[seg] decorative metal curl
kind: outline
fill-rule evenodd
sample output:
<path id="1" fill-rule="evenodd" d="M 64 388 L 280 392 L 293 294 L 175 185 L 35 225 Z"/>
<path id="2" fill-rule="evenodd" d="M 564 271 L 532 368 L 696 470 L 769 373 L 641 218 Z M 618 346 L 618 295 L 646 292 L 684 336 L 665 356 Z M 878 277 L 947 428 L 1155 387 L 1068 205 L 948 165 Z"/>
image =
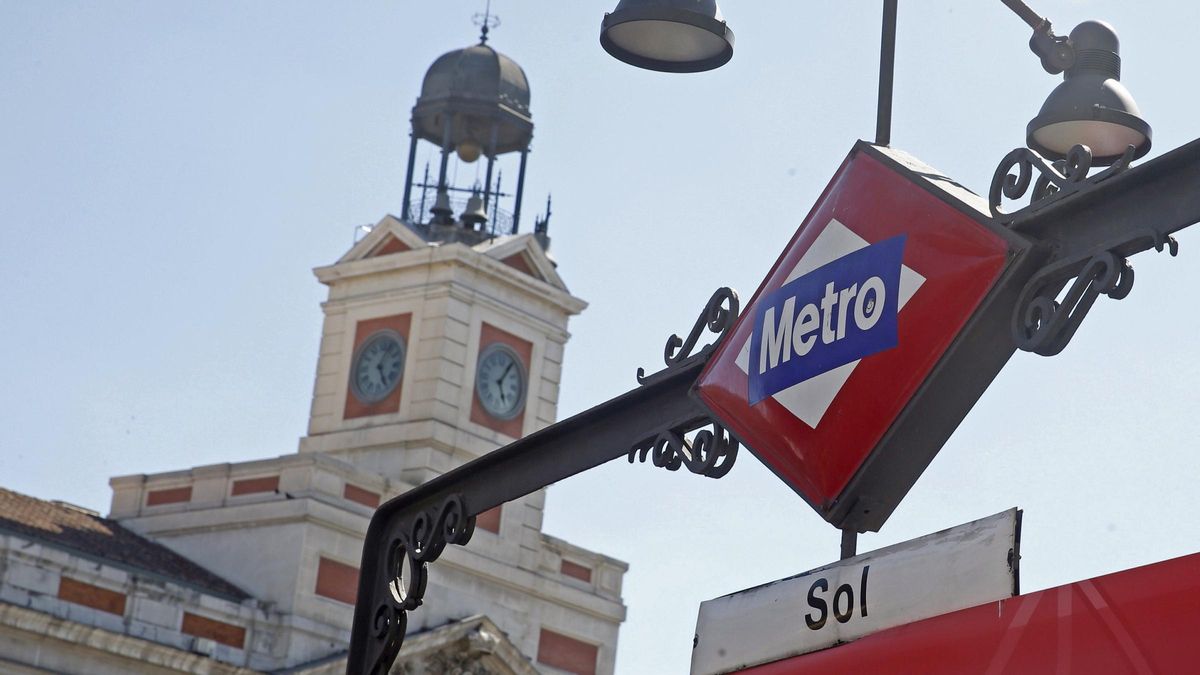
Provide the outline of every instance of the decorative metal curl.
<path id="1" fill-rule="evenodd" d="M 1002 160 L 994 173 L 989 192 L 989 206 L 992 216 L 1006 225 L 1011 225 L 1033 213 L 1065 198 L 1094 189 L 1096 185 L 1129 168 L 1136 149 L 1132 145 L 1107 169 L 1089 178 L 1088 174 L 1093 167 L 1093 157 L 1090 147 L 1083 145 L 1074 145 L 1063 159 L 1051 162 L 1029 148 L 1018 148 L 1008 153 Z M 1001 209 L 1004 198 L 1018 200 L 1029 190 L 1031 181 L 1033 185 L 1029 205 L 1008 213 Z M 1034 168 L 1040 173 L 1035 183 L 1032 179 Z"/>
<path id="2" fill-rule="evenodd" d="M 407 625 L 406 613 L 386 604 L 380 604 L 376 610 L 373 621 L 374 635 L 376 639 L 382 643 L 381 651 L 371 670 L 372 673 L 384 673 L 395 660 L 401 648 L 406 631 Z"/>
<path id="3" fill-rule="evenodd" d="M 629 462 L 640 461 L 644 463 L 649 456 L 655 466 L 672 471 L 685 467 L 693 473 L 715 479 L 723 477 L 730 471 L 737 457 L 739 443 L 727 430 L 714 421 L 707 419 L 684 428 L 667 429 L 636 444 L 628 453 Z M 713 430 L 703 429 L 697 432 L 690 442 L 684 435 L 706 425 L 711 425 Z"/>
<path id="4" fill-rule="evenodd" d="M 475 516 L 469 516 L 461 495 L 449 496 L 438 508 L 418 512 L 409 522 L 400 525 L 386 549 L 385 569 L 388 589 L 384 601 L 377 606 L 374 616 L 374 638 L 383 644 L 371 672 L 383 674 L 394 661 L 401 647 L 407 624 L 407 612 L 415 609 L 422 604 L 428 578 L 428 563 L 437 560 L 448 544 L 466 545 L 475 529 Z"/>
<path id="5" fill-rule="evenodd" d="M 1104 294 L 1114 299 L 1123 299 L 1131 291 L 1134 280 L 1134 270 L 1125 259 L 1108 250 L 1093 256 L 1078 274 L 1061 302 L 1055 299 L 1066 283 L 1063 266 L 1051 267 L 1033 279 L 1025 286 L 1013 314 L 1013 335 L 1019 349 L 1051 357 L 1061 352 L 1071 339 L 1098 296 Z"/>
<path id="6" fill-rule="evenodd" d="M 639 367 L 637 371 L 637 380 L 642 386 L 661 374 L 687 365 L 711 352 L 723 339 L 735 323 L 740 311 L 740 306 L 737 292 L 727 287 L 721 287 L 711 296 L 703 312 L 697 319 L 686 339 L 674 334 L 668 338 L 664 350 L 664 361 L 667 368 L 647 376 L 644 368 Z M 717 334 L 717 338 L 694 354 L 692 352 L 706 328 L 711 332 Z"/>

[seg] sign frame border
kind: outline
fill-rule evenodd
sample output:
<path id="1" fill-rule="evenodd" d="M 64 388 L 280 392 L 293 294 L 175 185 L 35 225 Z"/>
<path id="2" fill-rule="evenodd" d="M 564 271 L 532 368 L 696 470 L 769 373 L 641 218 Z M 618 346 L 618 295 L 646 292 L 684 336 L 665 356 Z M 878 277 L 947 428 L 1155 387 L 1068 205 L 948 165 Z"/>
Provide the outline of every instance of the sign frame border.
<path id="1" fill-rule="evenodd" d="M 799 490 L 792 489 L 835 528 L 860 532 L 879 531 L 1017 349 L 1010 327 L 1013 311 L 1024 286 L 1051 256 L 1049 246 L 1040 246 L 986 214 L 986 200 L 916 158 L 900 150 L 858 140 L 834 173 L 834 177 L 860 153 L 877 161 L 1003 240 L 1008 246 L 1007 258 L 995 282 L 961 329 L 842 490 L 827 508 L 814 503 Z M 753 447 L 733 431 L 729 419 L 707 405 L 694 385 L 688 394 L 704 407 L 745 447 L 757 456 Z M 807 221 L 823 202 L 834 183 L 832 178 L 803 219 Z M 762 293 L 761 283 L 745 306 L 751 309 Z M 761 462 L 786 485 L 792 485 L 767 462 Z M 967 200 L 979 201 L 974 209 Z"/>

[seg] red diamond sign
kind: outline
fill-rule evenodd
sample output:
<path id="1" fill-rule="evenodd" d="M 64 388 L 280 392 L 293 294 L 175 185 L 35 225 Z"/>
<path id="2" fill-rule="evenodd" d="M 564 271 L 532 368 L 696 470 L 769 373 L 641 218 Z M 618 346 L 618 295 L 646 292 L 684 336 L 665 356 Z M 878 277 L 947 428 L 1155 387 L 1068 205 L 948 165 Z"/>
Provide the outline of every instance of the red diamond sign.
<path id="1" fill-rule="evenodd" d="M 997 339 L 994 319 L 1004 313 L 1002 301 L 969 340 L 959 339 L 993 292 L 1013 285 L 1007 281 L 1025 250 L 1024 242 L 991 222 L 982 200 L 900 152 L 860 143 L 850 154 L 790 242 L 699 379 L 697 395 L 748 448 L 825 517 L 839 527 L 877 530 L 1014 350 L 1004 321 Z M 960 347 L 950 373 L 945 357 L 954 346 Z M 931 385 L 949 389 L 929 393 Z"/>

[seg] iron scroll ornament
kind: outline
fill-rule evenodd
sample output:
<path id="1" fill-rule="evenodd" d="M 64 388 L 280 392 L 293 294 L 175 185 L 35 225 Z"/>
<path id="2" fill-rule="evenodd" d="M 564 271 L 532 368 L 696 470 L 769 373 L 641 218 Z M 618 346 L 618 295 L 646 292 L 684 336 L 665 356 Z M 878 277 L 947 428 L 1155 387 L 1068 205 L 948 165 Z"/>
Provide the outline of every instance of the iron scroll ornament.
<path id="1" fill-rule="evenodd" d="M 387 549 L 386 573 L 388 580 L 388 592 L 374 610 L 373 627 L 376 639 L 382 643 L 382 648 L 370 672 L 375 673 L 386 673 L 399 653 L 407 627 L 407 612 L 422 605 L 428 579 L 428 564 L 438 559 L 447 544 L 465 545 L 470 540 L 475 528 L 475 516 L 469 515 L 461 495 L 455 493 L 434 509 L 420 510 L 408 520 L 398 523 L 391 536 Z"/>
<path id="2" fill-rule="evenodd" d="M 1132 244 L 1138 250 L 1153 249 L 1159 252 L 1166 251 L 1173 257 L 1178 255 L 1179 245 L 1174 237 L 1150 228 L 1134 230 L 1117 242 L 1101 247 L 1086 260 L 1078 257 L 1066 259 L 1048 266 L 1027 282 L 1018 300 L 1012 319 L 1012 331 L 1015 342 L 1020 349 L 1046 356 L 1055 356 L 1065 348 L 1100 294 L 1116 300 L 1124 299 L 1131 292 L 1135 277 L 1133 267 L 1116 250 Z M 1062 293 L 1069 281 L 1071 287 Z"/>
<path id="3" fill-rule="evenodd" d="M 1022 292 L 1013 316 L 1013 335 L 1019 349 L 1045 356 L 1054 356 L 1061 352 L 1069 342 L 1098 296 L 1102 294 L 1118 300 L 1126 297 L 1132 288 L 1134 277 L 1133 269 L 1126 260 L 1107 250 L 1093 256 L 1074 280 L 1061 301 L 1056 299 L 1066 282 L 1056 277 L 1060 266 L 1053 266 L 1028 283 Z"/>
<path id="4" fill-rule="evenodd" d="M 712 478 L 721 478 L 731 470 L 737 456 L 740 443 L 726 429 L 711 419 L 705 419 L 698 423 L 684 428 L 666 429 L 654 436 L 646 439 L 631 448 L 627 458 L 630 463 L 637 461 L 646 462 L 648 457 L 655 467 L 676 471 L 685 466 L 690 472 Z M 695 431 L 695 436 L 689 441 L 684 434 Z M 710 425 L 712 429 L 695 430 Z"/>
<path id="5" fill-rule="evenodd" d="M 1078 236 L 1051 235 L 1046 241 L 1055 252 L 1070 242 L 1071 250 L 1033 276 L 1021 291 L 1012 318 L 1012 336 L 1018 348 L 1045 356 L 1057 355 L 1066 347 L 1098 297 L 1104 295 L 1118 300 L 1126 297 L 1133 287 L 1134 272 L 1126 257 L 1145 249 L 1168 250 L 1173 257 L 1178 253 L 1178 243 L 1162 225 L 1151 224 L 1143 227 L 1112 228 L 1089 243 Z M 1050 162 L 1033 150 L 1020 147 L 1008 153 L 997 167 L 990 187 L 989 198 L 991 214 L 1002 224 L 1028 234 L 1046 228 L 1045 221 L 1035 226 L 1039 216 L 1050 212 L 1052 208 L 1073 203 L 1130 168 L 1136 148 L 1128 146 L 1122 156 L 1107 169 L 1089 177 L 1093 156 L 1086 145 L 1075 145 L 1062 160 Z M 1010 212 L 1000 209 L 1003 198 L 1017 200 L 1028 192 L 1030 196 L 1029 206 Z M 1039 175 L 1033 180 L 1035 169 Z"/>
<path id="6" fill-rule="evenodd" d="M 1074 145 L 1064 159 L 1051 162 L 1030 148 L 1017 148 L 1004 157 L 994 173 L 989 192 L 989 207 L 992 216 L 1005 225 L 1016 228 L 1020 221 L 1057 202 L 1095 189 L 1099 184 L 1129 168 L 1136 150 L 1134 146 L 1128 146 L 1124 154 L 1107 169 L 1089 178 L 1094 156 L 1087 145 Z M 1002 211 L 1003 199 L 1018 200 L 1029 191 L 1032 182 L 1029 205 L 1011 212 Z M 1037 180 L 1033 180 L 1034 169 L 1039 173 Z"/>
<path id="7" fill-rule="evenodd" d="M 698 317 L 686 339 L 674 333 L 669 337 L 664 348 L 664 361 L 667 368 L 647 376 L 644 369 L 639 367 L 637 371 L 637 382 L 642 385 L 651 382 L 672 370 L 685 367 L 708 356 L 721 342 L 736 322 L 740 311 L 739 297 L 735 291 L 727 287 L 720 287 L 710 298 L 702 314 Z M 717 335 L 716 339 L 693 354 L 696 345 L 706 329 Z"/>
<path id="8" fill-rule="evenodd" d="M 654 466 L 672 471 L 685 467 L 692 473 L 716 479 L 724 476 L 730 471 L 737 457 L 739 442 L 729 431 L 709 417 L 704 417 L 684 425 L 665 428 L 635 444 L 628 452 L 629 463 L 650 461 Z M 637 380 L 640 385 L 647 385 L 676 370 L 706 359 L 726 337 L 739 317 L 740 303 L 736 292 L 728 287 L 721 287 L 711 296 L 702 314 L 698 317 L 686 339 L 674 334 L 668 338 L 664 350 L 665 369 L 647 376 L 643 368 L 638 367 Z M 706 329 L 718 336 L 693 355 L 696 345 Z M 686 435 L 693 432 L 694 436 L 689 440 Z M 711 425 L 711 430 L 701 428 Z"/>

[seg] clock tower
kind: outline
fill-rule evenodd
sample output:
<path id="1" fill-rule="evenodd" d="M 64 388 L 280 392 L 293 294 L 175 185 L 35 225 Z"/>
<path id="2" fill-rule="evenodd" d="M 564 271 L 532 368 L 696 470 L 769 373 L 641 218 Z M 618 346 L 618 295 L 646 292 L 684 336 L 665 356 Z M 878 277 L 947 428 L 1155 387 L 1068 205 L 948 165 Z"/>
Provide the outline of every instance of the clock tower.
<path id="1" fill-rule="evenodd" d="M 320 282 L 329 287 L 308 432 L 301 442 L 301 452 L 325 454 L 404 485 L 418 485 L 555 421 L 568 321 L 587 305 L 570 293 L 548 252 L 548 210 L 530 232 L 520 232 L 521 203 L 532 131 L 529 85 L 520 66 L 482 41 L 478 44 L 442 55 L 428 70 L 412 114 L 412 137 L 401 217 L 386 216 L 334 264 L 314 270 Z M 612 668 L 617 627 L 625 609 L 612 601 L 625 565 L 542 534 L 543 490 L 479 516 L 477 537 L 462 551 L 446 551 L 453 564 L 431 570 L 429 601 L 409 619 L 431 627 L 462 617 L 458 607 L 494 606 L 486 612 L 532 660 L 574 673 L 573 663 L 587 663 L 605 673 Z M 612 616 L 598 622 L 595 608 L 571 607 L 578 582 L 594 591 Z M 430 144 L 437 154 L 436 178 L 414 179 L 417 153 Z M 460 165 L 483 161 L 484 185 L 453 185 L 446 176 L 469 173 Z M 498 171 L 506 161 L 518 170 L 515 194 L 503 192 Z M 546 575 L 564 585 L 558 598 L 546 595 Z"/>
<path id="2" fill-rule="evenodd" d="M 315 269 L 317 280 L 328 288 L 309 422 L 296 453 L 265 459 L 114 478 L 112 516 L 124 525 L 221 575 L 273 612 L 252 618 L 237 608 L 204 617 L 251 633 L 240 641 L 229 638 L 229 658 L 279 669 L 320 662 L 330 673 L 342 667 L 353 615 L 363 538 L 375 508 L 382 502 L 554 422 L 569 320 L 587 305 L 569 292 L 548 252 L 549 204 L 530 232 L 519 227 L 532 124 L 528 83 L 521 67 L 486 44 L 486 29 L 479 43 L 444 54 L 429 67 L 412 113 L 412 134 L 401 215 L 384 217 L 334 263 Z M 430 572 L 423 606 L 408 619 L 410 635 L 398 659 L 418 672 L 436 672 L 437 663 L 479 664 L 484 672 L 613 673 L 619 626 L 626 616 L 620 592 L 627 564 L 543 533 L 544 490 L 479 514 L 470 544 L 448 548 Z M 448 180 L 451 162 L 477 165 L 486 182 L 463 187 Z M 414 180 L 417 151 L 433 146 L 437 171 Z M 518 174 L 514 193 L 502 190 L 501 171 Z"/>
<path id="3" fill-rule="evenodd" d="M 527 156 L 533 131 L 527 79 L 521 67 L 484 41 L 443 55 L 429 68 L 412 114 L 412 132 L 402 216 L 384 218 L 335 264 L 316 269 L 317 278 L 329 288 L 308 433 L 300 451 L 328 453 L 387 476 L 420 483 L 554 421 L 568 319 L 587 305 L 570 294 L 548 253 L 547 220 L 538 220 L 533 233 L 518 232 Z M 469 163 L 486 160 L 486 184 L 462 188 L 447 181 L 449 162 Z M 436 144 L 439 159 L 436 182 L 414 180 L 413 171 L 421 141 Z M 515 155 L 519 163 L 515 197 L 500 190 L 497 164 Z M 502 199 L 512 196 L 512 211 L 501 208 Z"/>
<path id="4" fill-rule="evenodd" d="M 467 236 L 447 242 L 429 238 L 428 229 L 388 215 L 335 264 L 315 270 L 318 279 L 329 287 L 308 432 L 300 451 L 327 453 L 388 477 L 419 483 L 554 422 L 568 319 L 586 307 L 586 303 L 570 294 L 535 234 L 481 236 L 472 244 Z"/>

